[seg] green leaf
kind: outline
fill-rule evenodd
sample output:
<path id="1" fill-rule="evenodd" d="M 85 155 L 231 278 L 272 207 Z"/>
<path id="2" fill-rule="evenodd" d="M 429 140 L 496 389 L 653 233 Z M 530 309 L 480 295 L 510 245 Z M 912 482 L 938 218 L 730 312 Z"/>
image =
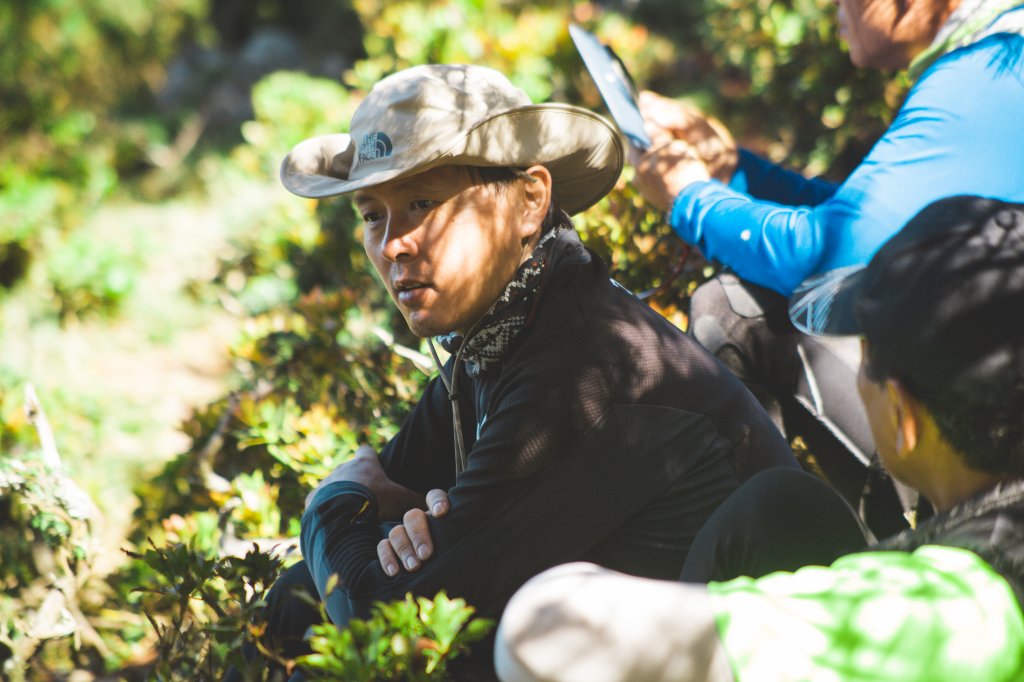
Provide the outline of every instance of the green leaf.
<path id="1" fill-rule="evenodd" d="M 436 641 L 441 652 L 445 653 L 449 651 L 463 625 L 468 621 L 474 611 L 473 607 L 468 607 L 463 599 L 449 599 L 444 591 L 441 591 L 432 602 L 422 598 L 419 601 L 421 614 L 420 616 L 432 638 Z"/>

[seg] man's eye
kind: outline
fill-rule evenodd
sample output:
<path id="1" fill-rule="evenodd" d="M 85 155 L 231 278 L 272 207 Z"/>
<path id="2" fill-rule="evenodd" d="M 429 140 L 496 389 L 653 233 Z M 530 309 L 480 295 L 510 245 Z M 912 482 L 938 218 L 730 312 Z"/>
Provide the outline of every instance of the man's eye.
<path id="1" fill-rule="evenodd" d="M 438 202 L 430 200 L 421 199 L 419 200 L 415 200 L 411 202 L 411 207 L 416 210 L 429 210 L 433 208 Z"/>
<path id="2" fill-rule="evenodd" d="M 372 224 L 378 222 L 381 218 L 381 214 L 376 212 L 365 212 L 362 216 L 364 223 L 368 224 Z"/>

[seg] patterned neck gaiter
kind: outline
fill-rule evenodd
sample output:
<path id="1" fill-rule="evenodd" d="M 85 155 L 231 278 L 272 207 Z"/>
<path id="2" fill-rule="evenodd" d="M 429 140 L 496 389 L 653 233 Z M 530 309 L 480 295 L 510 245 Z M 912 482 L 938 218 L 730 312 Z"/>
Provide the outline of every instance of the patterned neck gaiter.
<path id="1" fill-rule="evenodd" d="M 477 377 L 498 365 L 512 343 L 524 326 L 540 285 L 549 254 L 558 234 L 569 228 L 557 226 L 541 238 L 528 259 L 520 265 L 516 273 L 497 300 L 474 328 L 467 340 L 455 332 L 434 338 L 448 353 L 453 354 L 465 343 L 462 354 L 469 376 Z"/>

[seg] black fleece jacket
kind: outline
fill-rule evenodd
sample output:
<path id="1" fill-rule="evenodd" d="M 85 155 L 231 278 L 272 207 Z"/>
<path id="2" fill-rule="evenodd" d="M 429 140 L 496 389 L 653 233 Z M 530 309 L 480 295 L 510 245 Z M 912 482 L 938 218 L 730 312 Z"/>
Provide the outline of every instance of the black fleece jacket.
<path id="1" fill-rule="evenodd" d="M 374 601 L 399 599 L 407 592 L 431 597 L 440 589 L 464 598 L 485 616 L 496 617 L 517 587 L 542 570 L 567 561 L 587 560 L 635 575 L 677 579 L 693 537 L 705 519 L 738 484 L 757 471 L 774 466 L 797 467 L 788 445 L 747 389 L 698 344 L 611 280 L 605 267 L 570 231 L 557 238 L 531 318 L 498 367 L 475 379 L 462 366 L 446 368 L 457 373 L 468 467 L 455 480 L 452 405 L 442 382 L 435 377 L 402 428 L 380 453 L 384 469 L 392 480 L 423 493 L 433 488 L 448 489 L 452 508 L 444 518 L 429 520 L 436 551 L 417 572 L 388 577 L 377 562 L 376 545 L 387 532 L 377 517 L 377 499 L 366 487 L 349 482 L 335 482 L 321 489 L 302 518 L 302 551 L 321 594 L 331 574 L 338 573 L 349 608 L 339 611 L 327 600 L 328 611 L 337 623 L 346 611 L 363 616 Z"/>

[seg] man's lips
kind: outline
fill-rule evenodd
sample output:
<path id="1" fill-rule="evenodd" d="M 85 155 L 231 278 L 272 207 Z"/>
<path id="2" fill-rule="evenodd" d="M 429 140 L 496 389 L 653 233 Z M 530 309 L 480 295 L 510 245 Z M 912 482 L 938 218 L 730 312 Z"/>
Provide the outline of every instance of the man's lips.
<path id="1" fill-rule="evenodd" d="M 393 289 L 399 302 L 408 307 L 415 307 L 424 301 L 431 287 L 429 283 L 424 281 L 409 279 L 402 279 L 394 282 Z"/>

